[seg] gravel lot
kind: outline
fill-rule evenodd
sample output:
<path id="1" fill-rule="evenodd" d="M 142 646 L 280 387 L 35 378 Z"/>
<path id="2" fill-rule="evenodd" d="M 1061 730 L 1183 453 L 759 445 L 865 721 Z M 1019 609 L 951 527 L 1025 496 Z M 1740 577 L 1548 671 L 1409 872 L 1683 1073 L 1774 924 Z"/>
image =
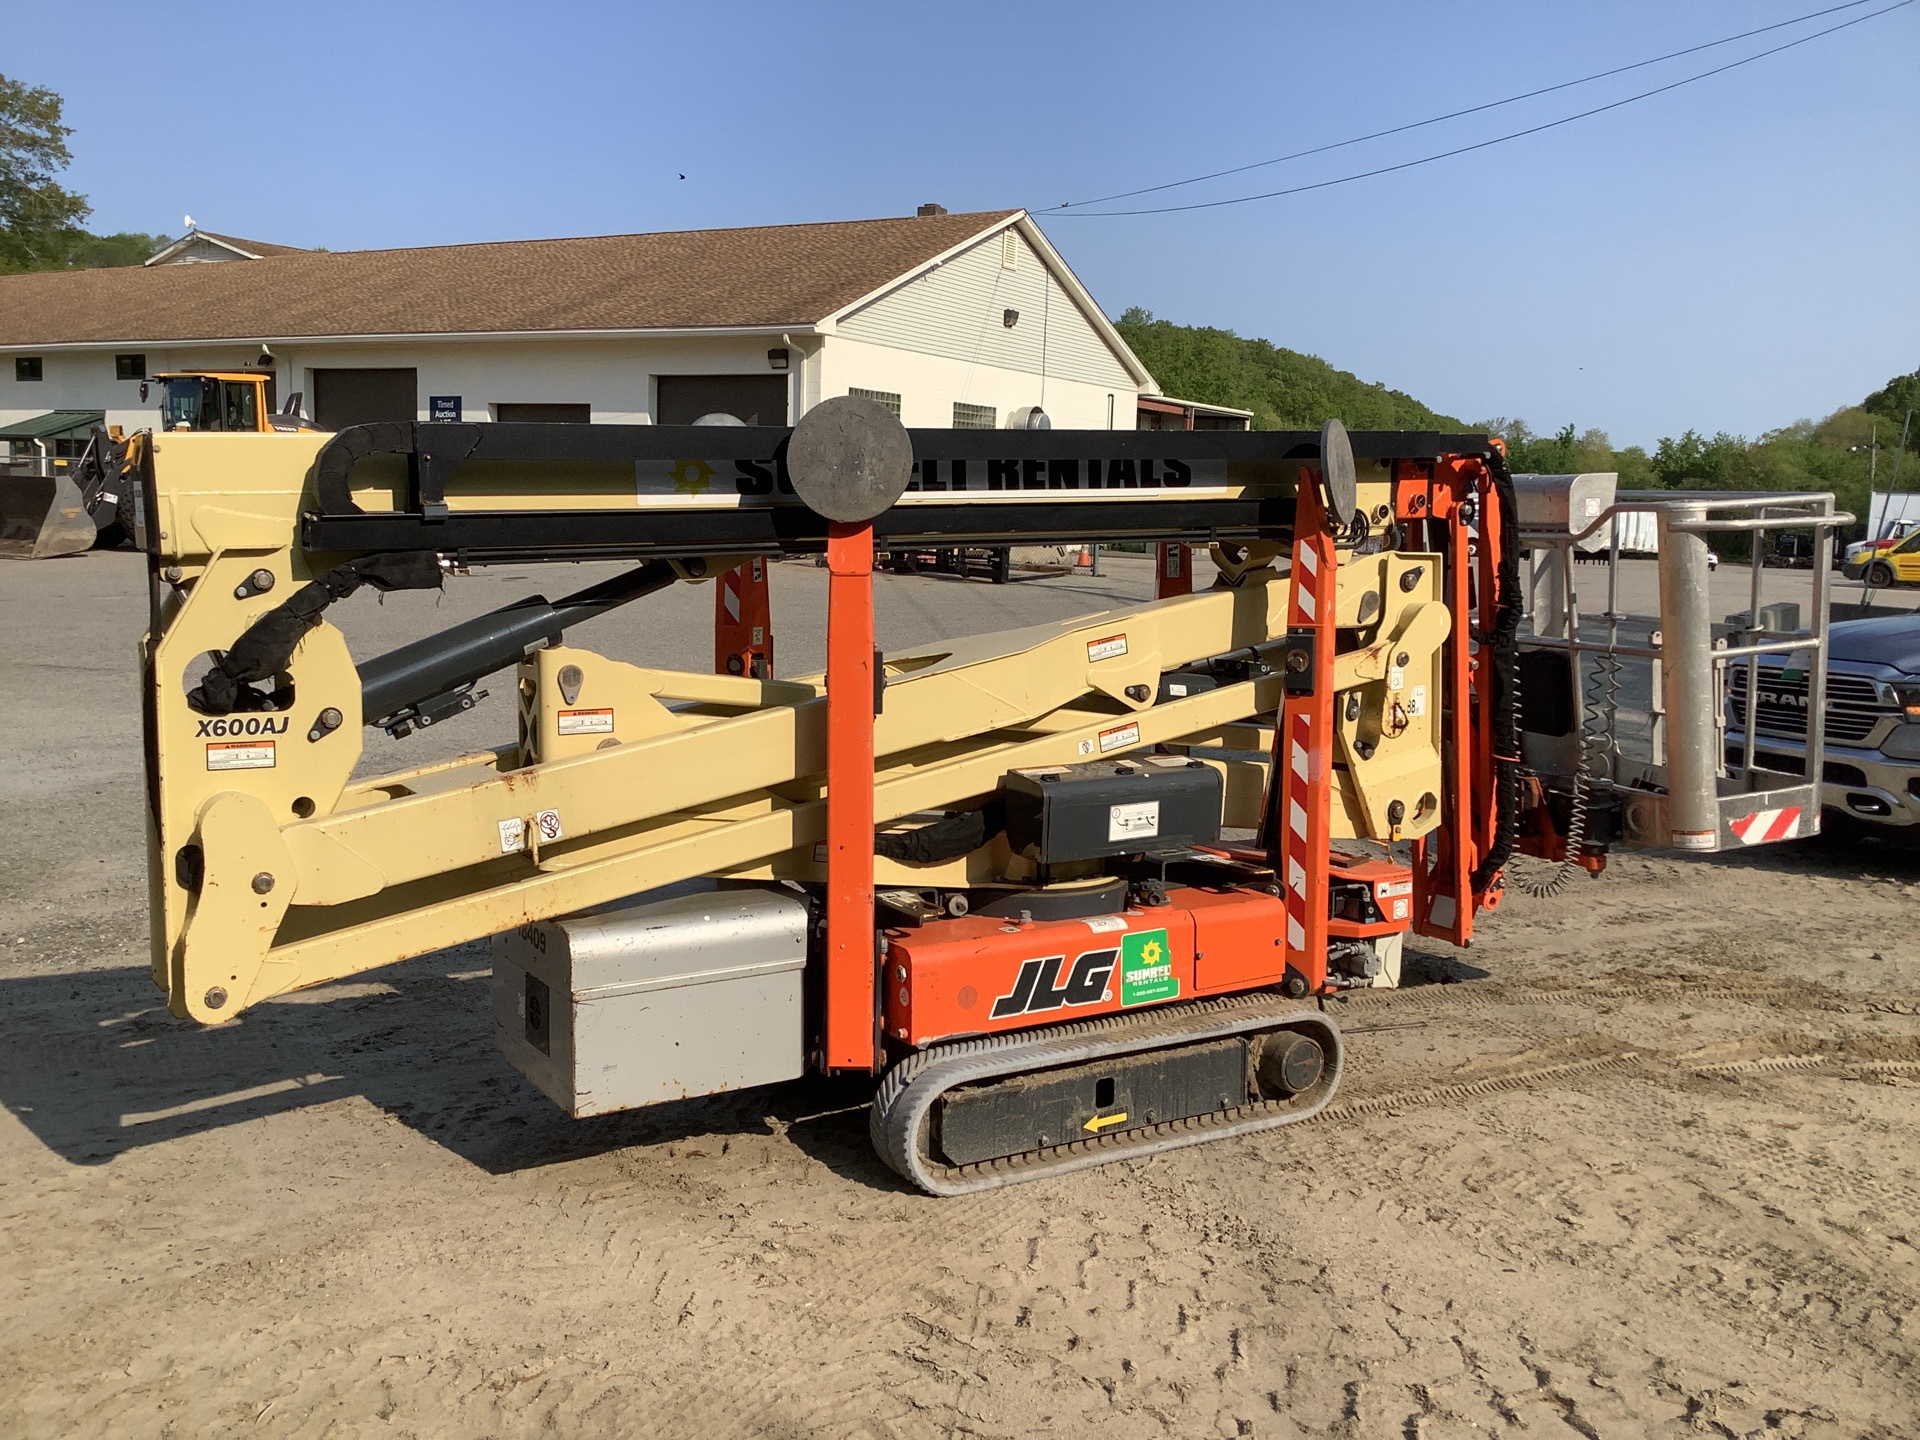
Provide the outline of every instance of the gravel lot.
<path id="1" fill-rule="evenodd" d="M 1284 1436 L 1905 1437 L 1920 1434 L 1920 853 L 1908 845 L 1815 841 L 1704 861 L 1631 854 L 1554 900 L 1510 898 L 1469 954 L 1418 954 L 1415 985 L 1338 1005 L 1353 1051 L 1341 1102 L 1315 1124 L 954 1202 L 910 1194 L 869 1154 L 860 1088 L 816 1081 L 582 1123 L 565 1120 L 492 1051 L 482 947 L 447 952 L 259 1008 L 218 1031 L 171 1020 L 147 979 L 135 643 L 146 609 L 135 555 L 0 565 L 0 716 L 10 737 L 0 790 L 0 1435 Z M 1074 614 L 1146 597 L 1145 561 L 1107 556 L 1108 575 L 989 584 L 907 576 L 880 581 L 880 640 L 892 647 Z M 362 657 L 531 592 L 562 595 L 616 567 L 484 573 L 434 596 L 356 597 L 343 622 Z M 705 668 L 712 592 L 684 588 L 582 628 L 574 638 L 622 659 Z M 788 563 L 774 568 L 779 669 L 792 675 L 824 664 L 824 571 Z M 505 685 L 474 714 L 373 753 L 411 759 L 480 746 L 512 723 Z M 1742 609 L 1745 578 L 1722 571 L 1715 598 Z"/>

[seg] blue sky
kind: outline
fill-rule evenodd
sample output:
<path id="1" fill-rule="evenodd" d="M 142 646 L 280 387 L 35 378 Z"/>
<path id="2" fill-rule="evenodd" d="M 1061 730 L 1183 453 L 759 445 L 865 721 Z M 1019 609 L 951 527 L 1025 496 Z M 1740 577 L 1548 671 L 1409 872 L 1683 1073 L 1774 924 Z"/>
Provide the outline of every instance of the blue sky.
<path id="1" fill-rule="evenodd" d="M 1252 161 L 1508 95 L 1822 8 L 1821 0 L 1603 0 L 1473 4 L 650 4 L 358 3 L 201 11 L 144 3 L 15 9 L 0 71 L 64 94 L 76 160 L 66 181 L 94 201 L 93 229 L 178 232 L 184 212 L 209 230 L 342 249 L 901 215 L 928 199 L 957 210 L 1055 204 Z M 1462 417 L 1523 416 L 1537 429 L 1600 426 L 1625 445 L 1692 428 L 1752 434 L 1851 402 L 1920 358 L 1920 4 L 1775 57 L 1600 117 L 1434 165 L 1294 197 L 1189 214 L 1110 219 L 1041 216 L 1046 230 L 1110 313 L 1135 304 L 1184 323 L 1219 325 L 1315 354 Z M 1887 3 L 1883 0 L 1818 23 L 1387 140 L 1172 194 L 1204 200 L 1327 178 L 1472 142 L 1614 99 Z"/>

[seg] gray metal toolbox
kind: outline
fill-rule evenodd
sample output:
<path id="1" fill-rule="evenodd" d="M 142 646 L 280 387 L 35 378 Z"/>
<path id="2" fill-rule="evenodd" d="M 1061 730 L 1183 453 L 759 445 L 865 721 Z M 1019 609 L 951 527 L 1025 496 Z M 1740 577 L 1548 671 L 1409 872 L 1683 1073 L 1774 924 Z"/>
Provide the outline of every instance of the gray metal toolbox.
<path id="1" fill-rule="evenodd" d="M 497 1044 L 510 1062 L 546 1094 L 576 1117 L 783 1081 L 803 1074 L 802 976 L 807 953 L 808 906 L 794 893 L 764 886 L 725 885 L 688 893 L 659 892 L 494 936 L 492 995 Z"/>

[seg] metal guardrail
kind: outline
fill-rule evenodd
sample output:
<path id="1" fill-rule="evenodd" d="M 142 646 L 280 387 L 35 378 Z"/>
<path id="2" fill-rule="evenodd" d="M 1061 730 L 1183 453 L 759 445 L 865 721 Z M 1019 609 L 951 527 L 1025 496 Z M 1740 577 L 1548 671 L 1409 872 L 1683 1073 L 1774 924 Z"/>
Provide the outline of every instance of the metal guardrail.
<path id="1" fill-rule="evenodd" d="M 1828 608 L 1834 531 L 1854 518 L 1836 509 L 1831 493 L 1663 492 L 1641 492 L 1604 508 L 1578 529 L 1522 528 L 1521 546 L 1549 558 L 1536 566 L 1527 594 L 1535 623 L 1522 645 L 1566 651 L 1579 754 L 1573 784 L 1613 788 L 1626 803 L 1627 844 L 1708 852 L 1748 843 L 1756 815 L 1798 809 L 1785 833 L 1816 833 L 1824 758 Z M 1623 514 L 1653 514 L 1658 528 L 1659 614 L 1646 643 L 1637 643 L 1645 619 L 1620 612 L 1620 549 L 1615 526 L 1607 548 L 1607 594 L 1599 638 L 1582 612 L 1573 551 Z M 1805 657 L 1809 673 L 1807 763 L 1796 783 L 1755 765 L 1760 658 L 1770 654 Z M 1785 529 L 1812 529 L 1814 537 L 1813 593 L 1806 625 L 1787 632 L 1761 630 L 1767 534 Z M 1746 627 L 1736 633 L 1712 620 L 1708 535 L 1730 532 L 1753 535 Z M 1645 760 L 1627 758 L 1619 740 L 1618 677 L 1625 658 L 1649 662 L 1648 719 L 1651 752 Z M 1741 763 L 1731 765 L 1725 752 L 1727 665 L 1742 661 L 1746 667 Z M 1537 614 L 1543 581 L 1559 591 L 1545 617 Z M 1596 704 L 1588 682 L 1588 667 L 1610 680 Z M 1607 768 L 1603 780 L 1591 774 L 1596 757 Z"/>

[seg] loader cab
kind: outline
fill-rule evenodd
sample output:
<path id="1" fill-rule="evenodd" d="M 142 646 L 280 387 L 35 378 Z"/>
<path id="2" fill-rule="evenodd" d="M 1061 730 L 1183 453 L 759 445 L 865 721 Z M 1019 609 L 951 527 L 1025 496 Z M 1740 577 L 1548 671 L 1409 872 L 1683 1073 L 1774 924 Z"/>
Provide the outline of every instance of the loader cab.
<path id="1" fill-rule="evenodd" d="M 219 372 L 190 372 L 159 375 L 162 430 L 212 431 L 257 433 L 274 428 L 267 422 L 273 411 L 275 377 L 269 373 Z"/>

